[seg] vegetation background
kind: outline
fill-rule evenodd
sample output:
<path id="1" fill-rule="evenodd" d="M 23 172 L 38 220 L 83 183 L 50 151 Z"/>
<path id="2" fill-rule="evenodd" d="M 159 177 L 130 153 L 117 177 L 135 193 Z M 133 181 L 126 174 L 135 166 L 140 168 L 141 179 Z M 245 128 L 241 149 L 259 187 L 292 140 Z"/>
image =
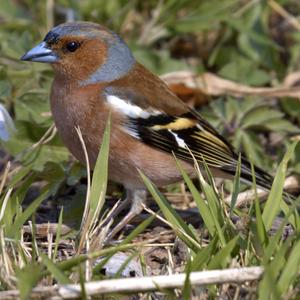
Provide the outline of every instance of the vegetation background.
<path id="1" fill-rule="evenodd" d="M 103 270 L 105 263 L 97 261 L 88 266 L 85 261 L 106 255 L 111 256 L 122 248 L 125 256 L 115 277 L 123 276 L 134 261 L 141 267 L 141 274 L 168 274 L 181 271 L 186 272 L 242 266 L 263 266 L 265 271 L 262 280 L 243 284 L 219 284 L 196 289 L 187 284 L 182 289 L 140 294 L 141 297 L 152 299 L 181 297 L 188 299 L 193 297 L 235 299 L 273 298 L 296 299 L 299 294 L 300 241 L 299 237 L 300 221 L 297 210 L 298 199 L 286 205 L 281 196 L 285 174 L 291 174 L 296 178 L 300 173 L 300 146 L 294 141 L 299 139 L 300 109 L 299 69 L 300 63 L 300 3 L 296 0 L 269 1 L 261 0 L 212 0 L 208 1 L 176 0 L 153 1 L 123 0 L 42 0 L 0 0 L 0 101 L 13 118 L 16 130 L 9 129 L 12 137 L 7 141 L 1 141 L 0 228 L 0 291 L 19 290 L 21 298 L 26 299 L 34 287 L 42 285 L 50 288 L 56 283 L 76 283 L 109 277 Z M 174 185 L 159 192 L 145 179 L 152 195 L 162 212 L 163 220 L 150 226 L 149 214 L 135 222 L 133 233 L 124 232 L 119 246 L 103 246 L 103 238 L 108 229 L 106 222 L 95 223 L 95 217 L 100 214 L 94 203 L 104 202 L 101 192 L 106 191 L 106 167 L 95 171 L 91 186 L 85 168 L 74 160 L 61 142 L 54 129 L 48 101 L 53 72 L 50 65 L 20 62 L 20 57 L 41 40 L 52 26 L 69 20 L 82 20 L 100 23 L 119 33 L 129 45 L 137 59 L 156 74 L 161 75 L 173 72 L 171 78 L 179 76 L 180 83 L 170 86 L 183 100 L 194 106 L 239 150 L 243 151 L 253 162 L 276 176 L 273 189 L 265 204 L 255 201 L 243 208 L 234 208 L 238 189 L 243 190 L 248 187 L 239 184 L 238 173 L 235 182 L 216 182 L 220 192 L 214 192 L 211 177 L 208 184 L 201 179 L 194 183 L 185 177 L 185 184 Z M 227 81 L 223 85 L 224 93 L 205 92 L 205 87 L 199 87 L 200 75 L 209 72 L 235 82 L 238 93 L 231 92 Z M 107 187 L 107 203 L 102 212 L 108 212 L 122 193 L 122 188 L 110 182 Z M 274 88 L 281 87 L 286 93 L 251 93 L 243 93 L 243 86 Z M 104 144 L 99 160 L 104 167 L 108 149 Z M 163 193 L 176 208 L 186 212 L 185 217 L 177 213 L 165 200 Z M 194 74 L 196 84 L 187 87 L 187 74 Z M 86 214 L 81 222 L 86 199 L 89 199 Z M 231 206 L 224 203 L 226 197 L 231 199 Z M 95 182 L 103 183 L 98 191 Z M 68 258 L 69 264 L 58 263 Z M 194 186 L 203 188 L 200 194 Z M 105 213 L 101 213 L 101 220 L 105 220 Z M 110 295 L 116 300 L 121 295 Z M 98 243 L 92 243 L 96 235 Z"/>

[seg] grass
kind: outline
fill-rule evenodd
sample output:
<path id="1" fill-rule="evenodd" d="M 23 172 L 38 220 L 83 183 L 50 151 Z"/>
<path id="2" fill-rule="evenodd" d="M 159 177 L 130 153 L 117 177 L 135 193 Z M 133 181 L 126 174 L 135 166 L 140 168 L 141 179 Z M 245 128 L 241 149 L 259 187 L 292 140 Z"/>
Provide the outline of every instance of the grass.
<path id="1" fill-rule="evenodd" d="M 59 22 L 66 17 L 68 10 L 77 18 L 102 23 L 119 32 L 133 50 L 139 60 L 157 74 L 186 69 L 199 73 L 209 71 L 242 84 L 256 86 L 279 86 L 288 73 L 298 70 L 300 49 L 297 18 L 300 14 L 300 5 L 294 1 L 280 1 L 279 6 L 272 1 L 224 1 L 221 6 L 217 0 L 200 2 L 167 0 L 163 1 L 54 1 L 25 1 L 3 1 L 0 14 L 1 25 L 0 32 L 0 100 L 12 116 L 17 130 L 7 142 L 1 142 L 2 168 L 0 183 L 0 296 L 19 293 L 21 299 L 63 297 L 57 285 L 65 292 L 67 284 L 77 284 L 82 293 L 81 298 L 88 299 L 91 292 L 90 282 L 105 283 L 111 276 L 117 279 L 129 274 L 159 275 L 186 274 L 180 288 L 165 286 L 139 293 L 141 299 L 205 298 L 250 299 L 296 299 L 299 295 L 300 237 L 299 198 L 284 202 L 283 187 L 287 174 L 300 174 L 300 147 L 291 136 L 299 134 L 300 114 L 300 103 L 298 98 L 275 97 L 270 100 L 256 96 L 210 98 L 193 89 L 183 100 L 190 101 L 201 108 L 201 113 L 238 149 L 242 149 L 253 162 L 276 176 L 267 201 L 262 202 L 257 198 L 242 207 L 237 206 L 239 193 L 247 188 L 241 183 L 239 165 L 233 181 L 220 182 L 211 177 L 208 169 L 202 174 L 196 164 L 197 180 L 190 179 L 177 160 L 184 184 L 158 189 L 145 175 L 141 174 L 152 200 L 130 230 L 121 232 L 119 239 L 112 244 L 105 244 L 105 238 L 112 225 L 109 217 L 115 206 L 109 203 L 122 195 L 122 188 L 107 182 L 107 159 L 109 151 L 109 122 L 93 175 L 71 158 L 56 134 L 49 111 L 48 94 L 53 74 L 48 65 L 19 63 L 19 57 L 42 38 L 54 21 Z M 240 282 L 216 279 L 209 284 L 195 285 L 193 281 L 195 272 L 217 270 L 217 278 L 221 278 L 220 270 L 257 267 L 259 271 L 252 279 L 242 280 L 251 269 L 242 269 Z M 113 299 L 132 297 L 138 293 L 132 288 L 129 292 L 110 293 L 104 298 Z M 253 175 L 253 186 L 256 191 L 255 179 Z M 139 276 L 132 280 L 138 284 Z M 206 105 L 199 101 L 204 97 Z M 117 254 L 122 254 L 123 258 L 119 260 Z"/>
<path id="2" fill-rule="evenodd" d="M 256 199 L 255 205 L 246 212 L 235 208 L 231 209 L 225 205 L 223 197 L 204 178 L 198 169 L 198 176 L 203 193 L 199 192 L 192 181 L 178 164 L 184 179 L 193 196 L 203 223 L 201 233 L 191 225 L 186 223 L 153 184 L 142 173 L 141 175 L 152 197 L 156 202 L 162 214 L 161 218 L 166 225 L 172 228 L 187 250 L 187 264 L 184 270 L 188 273 L 206 270 L 225 269 L 233 266 L 238 267 L 263 266 L 264 272 L 261 280 L 253 285 L 237 284 L 230 285 L 227 293 L 239 293 L 241 289 L 252 295 L 251 286 L 257 289 L 256 296 L 266 300 L 266 296 L 276 299 L 297 290 L 300 257 L 299 244 L 299 229 L 300 220 L 297 208 L 300 202 L 300 196 L 282 211 L 284 201 L 282 194 L 287 164 L 293 154 L 297 143 L 293 142 L 278 169 L 270 195 L 266 203 L 261 206 Z M 116 273 L 117 278 L 136 255 L 140 255 L 145 243 L 131 243 L 134 239 L 150 225 L 154 217 L 149 218 L 142 222 L 117 246 L 103 246 L 103 231 L 107 233 L 107 226 L 102 226 L 94 222 L 99 214 L 97 207 L 100 198 L 106 192 L 105 167 L 108 156 L 109 126 L 107 128 L 105 137 L 98 159 L 89 191 L 84 224 L 77 234 L 70 237 L 69 244 L 73 240 L 75 247 L 71 256 L 66 260 L 58 251 L 64 241 L 60 232 L 63 221 L 63 209 L 60 214 L 55 240 L 48 232 L 46 243 L 36 236 L 33 216 L 41 202 L 49 195 L 48 186 L 24 211 L 20 204 L 24 188 L 29 188 L 26 182 L 13 189 L 8 187 L 2 198 L 0 231 L 1 235 L 0 260 L 2 290 L 18 288 L 21 299 L 26 299 L 38 283 L 49 286 L 55 283 L 64 284 L 79 282 L 84 288 L 84 282 L 99 279 L 99 272 L 118 250 L 131 253 Z M 210 285 L 205 287 L 202 292 L 213 298 L 222 293 L 223 285 Z M 30 217 L 32 221 L 32 235 L 25 243 L 22 227 Z M 282 222 L 274 236 L 268 233 L 280 211 L 283 215 Z M 187 300 L 195 291 L 195 287 L 186 282 L 182 293 Z M 243 228 L 238 228 L 236 220 L 247 212 L 249 221 Z M 292 226 L 293 233 L 286 238 L 283 231 L 291 218 L 293 219 Z M 96 192 L 94 182 L 103 180 L 103 184 L 99 185 Z M 22 167 L 14 177 L 21 177 Z M 95 263 L 99 257 L 106 258 L 99 263 Z M 239 181 L 235 180 L 235 185 L 239 185 Z M 210 176 L 209 181 L 215 182 Z M 11 201 L 14 205 L 8 206 Z"/>

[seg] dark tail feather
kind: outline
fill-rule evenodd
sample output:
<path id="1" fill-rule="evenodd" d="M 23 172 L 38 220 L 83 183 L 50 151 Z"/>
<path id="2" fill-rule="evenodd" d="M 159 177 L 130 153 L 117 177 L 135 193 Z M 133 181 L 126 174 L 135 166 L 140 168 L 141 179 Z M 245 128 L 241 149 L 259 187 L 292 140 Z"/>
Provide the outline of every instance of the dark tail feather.
<path id="1" fill-rule="evenodd" d="M 265 190 L 270 191 L 271 188 L 273 183 L 274 178 L 272 176 L 262 169 L 256 166 L 254 166 L 256 185 L 259 187 Z M 246 159 L 242 157 L 241 164 L 241 179 L 245 181 L 249 184 L 253 184 L 253 178 L 251 166 L 250 162 Z"/>
<path id="2" fill-rule="evenodd" d="M 269 191 L 271 190 L 274 179 L 272 176 L 262 169 L 254 165 L 254 166 L 256 185 L 260 188 L 264 190 Z M 241 160 L 241 172 L 240 176 L 241 180 L 251 185 L 253 184 L 253 179 L 251 165 L 249 161 L 246 158 L 242 157 Z M 283 191 L 283 196 L 286 201 L 294 199 L 292 195 L 285 191 Z M 230 170 L 226 168 L 226 172 L 230 172 L 233 176 L 235 173 L 237 171 L 232 169 Z M 238 161 L 238 157 L 236 160 L 236 165 Z"/>

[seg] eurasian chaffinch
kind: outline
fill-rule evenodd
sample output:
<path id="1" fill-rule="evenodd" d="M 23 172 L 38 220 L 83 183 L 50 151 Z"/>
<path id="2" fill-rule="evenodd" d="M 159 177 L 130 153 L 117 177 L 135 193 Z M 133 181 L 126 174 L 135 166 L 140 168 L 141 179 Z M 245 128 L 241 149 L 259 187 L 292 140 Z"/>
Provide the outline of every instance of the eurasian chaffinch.
<path id="1" fill-rule="evenodd" d="M 201 166 L 204 159 L 215 177 L 232 178 L 236 172 L 238 157 L 233 148 L 199 113 L 182 102 L 168 87 L 162 80 L 136 61 L 127 45 L 117 34 L 100 25 L 88 22 L 71 22 L 54 27 L 45 37 L 44 41 L 26 53 L 21 59 L 27 61 L 51 63 L 55 74 L 50 97 L 51 108 L 56 126 L 63 141 L 75 157 L 85 164 L 84 154 L 75 127 L 80 127 L 92 167 L 95 165 L 105 126 L 110 112 L 112 121 L 109 161 L 109 178 L 124 185 L 128 197 L 132 202 L 131 210 L 122 222 L 118 224 L 114 230 L 116 232 L 140 212 L 146 197 L 146 190 L 137 170 L 140 170 L 159 187 L 182 180 L 181 175 L 176 165 L 173 153 L 180 159 L 184 168 L 191 177 L 196 176 L 191 152 Z M 256 184 L 265 189 L 269 189 L 272 182 L 272 177 L 256 166 Z M 252 182 L 251 164 L 242 156 L 241 163 L 241 179 L 247 182 Z"/>

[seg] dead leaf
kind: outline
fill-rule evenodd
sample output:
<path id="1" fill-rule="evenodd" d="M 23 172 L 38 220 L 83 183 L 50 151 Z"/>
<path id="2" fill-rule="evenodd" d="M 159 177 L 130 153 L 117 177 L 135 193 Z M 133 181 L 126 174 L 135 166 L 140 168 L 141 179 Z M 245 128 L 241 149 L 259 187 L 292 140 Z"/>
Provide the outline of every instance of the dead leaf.
<path id="1" fill-rule="evenodd" d="M 274 87 L 253 87 L 245 85 L 229 80 L 220 77 L 214 74 L 207 72 L 200 75 L 197 75 L 190 71 L 181 71 L 165 74 L 160 77 L 167 83 L 171 90 L 184 100 L 187 96 L 194 97 L 195 105 L 200 105 L 209 100 L 209 96 L 213 96 L 230 95 L 235 97 L 256 96 L 261 96 L 266 98 L 283 97 L 291 97 L 300 99 L 300 86 L 293 86 L 300 81 L 300 73 L 298 72 L 289 74 L 283 82 L 282 86 Z M 196 101 L 195 100 L 200 99 L 200 102 Z"/>

